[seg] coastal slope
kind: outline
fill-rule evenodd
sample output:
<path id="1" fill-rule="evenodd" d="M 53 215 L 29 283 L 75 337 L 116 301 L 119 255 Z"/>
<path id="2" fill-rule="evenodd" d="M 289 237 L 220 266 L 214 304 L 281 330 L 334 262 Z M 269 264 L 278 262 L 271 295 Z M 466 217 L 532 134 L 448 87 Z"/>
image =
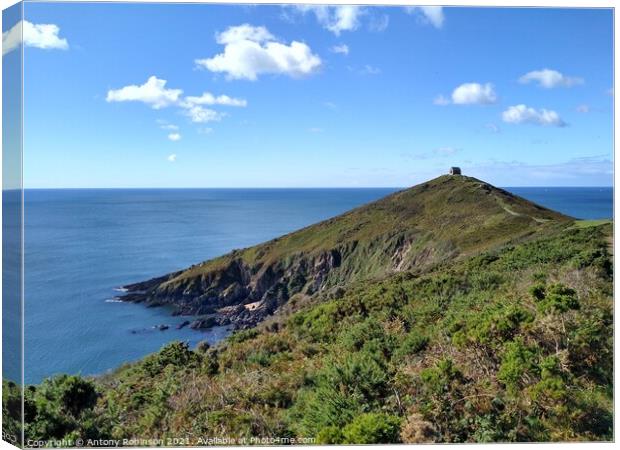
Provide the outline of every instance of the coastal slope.
<path id="1" fill-rule="evenodd" d="M 240 328 L 250 327 L 272 314 L 294 296 L 307 297 L 365 279 L 379 279 L 393 273 L 412 270 L 422 271 L 436 264 L 492 248 L 510 241 L 516 241 L 571 219 L 471 177 L 446 175 L 396 193 L 338 216 L 250 248 L 234 251 L 218 258 L 195 265 L 187 269 L 150 280 L 125 286 L 128 292 L 121 300 L 144 303 L 151 306 L 172 305 L 178 315 L 209 315 L 213 319 L 197 324 L 232 324 Z"/>
<path id="2" fill-rule="evenodd" d="M 162 440 L 157 445 L 182 446 L 311 443 L 336 444 L 411 443 L 429 442 L 606 441 L 613 440 L 613 264 L 610 252 L 614 229 L 609 221 L 577 221 L 539 207 L 474 179 L 462 177 L 441 177 L 332 219 L 267 243 L 141 285 L 143 301 L 154 302 L 170 282 L 189 289 L 187 305 L 210 303 L 199 288 L 203 276 L 207 287 L 239 282 L 240 275 L 223 270 L 234 260 L 249 266 L 248 286 L 264 266 L 296 267 L 290 263 L 302 253 L 307 259 L 340 248 L 336 235 L 345 243 L 357 242 L 325 275 L 314 294 L 297 294 L 253 328 L 238 331 L 212 347 L 204 341 L 192 350 L 187 343 L 174 342 L 134 363 L 129 363 L 108 374 L 92 378 L 60 375 L 23 390 L 12 382 L 3 382 L 3 417 L 8 432 L 19 433 L 22 410 L 26 413 L 24 433 L 28 439 L 133 439 L 131 446 L 149 445 L 143 438 Z M 393 258 L 395 248 L 407 248 L 397 262 Z M 238 305 L 245 309 L 250 297 L 240 296 Z M 330 289 L 331 279 L 342 283 Z"/>

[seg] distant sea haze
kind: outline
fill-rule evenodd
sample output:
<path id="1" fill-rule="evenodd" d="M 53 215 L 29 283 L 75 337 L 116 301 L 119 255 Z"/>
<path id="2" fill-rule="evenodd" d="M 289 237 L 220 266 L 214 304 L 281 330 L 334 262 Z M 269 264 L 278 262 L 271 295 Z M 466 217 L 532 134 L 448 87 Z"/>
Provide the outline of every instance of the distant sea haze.
<path id="1" fill-rule="evenodd" d="M 25 382 L 38 384 L 43 378 L 59 373 L 100 374 L 153 352 L 169 341 L 182 340 L 194 345 L 203 339 L 215 343 L 230 332 L 224 327 L 204 332 L 175 327 L 186 318 L 171 316 L 169 309 L 114 302 L 115 288 L 180 269 L 238 248 L 248 247 L 336 215 L 394 192 L 397 188 L 364 188 L 360 189 L 107 189 L 25 190 Z M 613 188 L 504 188 L 517 195 L 573 217 L 585 219 L 611 218 L 613 214 Z M 166 332 L 156 329 L 161 323 L 171 326 Z"/>

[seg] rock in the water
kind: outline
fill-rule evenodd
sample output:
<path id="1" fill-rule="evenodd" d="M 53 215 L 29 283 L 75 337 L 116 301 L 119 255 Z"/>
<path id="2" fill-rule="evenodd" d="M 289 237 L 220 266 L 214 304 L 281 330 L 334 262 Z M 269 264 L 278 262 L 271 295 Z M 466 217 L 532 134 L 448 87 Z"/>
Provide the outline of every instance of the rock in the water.
<path id="1" fill-rule="evenodd" d="M 190 324 L 190 321 L 188 320 L 186 320 L 177 325 L 176 329 L 181 329 L 185 327 Z"/>
<path id="2" fill-rule="evenodd" d="M 217 325 L 218 324 L 216 318 L 212 317 L 205 317 L 207 318 L 203 318 L 197 319 L 190 324 L 190 328 L 195 329 L 205 329 L 213 327 Z"/>

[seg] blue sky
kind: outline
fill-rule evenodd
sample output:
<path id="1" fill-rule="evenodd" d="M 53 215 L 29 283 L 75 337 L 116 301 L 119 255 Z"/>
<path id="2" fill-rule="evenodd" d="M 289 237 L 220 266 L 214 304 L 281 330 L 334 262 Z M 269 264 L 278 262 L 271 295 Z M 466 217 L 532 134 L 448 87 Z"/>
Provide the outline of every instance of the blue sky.
<path id="1" fill-rule="evenodd" d="M 603 9 L 421 8 L 236 6 L 210 5 L 50 4 L 26 3 L 24 29 L 25 51 L 24 183 L 26 187 L 240 187 L 409 186 L 446 172 L 450 165 L 460 165 L 466 173 L 501 186 L 600 186 L 612 184 L 613 132 L 612 11 Z M 5 26 L 3 37 L 5 63 L 19 54 L 10 50 L 10 29 Z"/>

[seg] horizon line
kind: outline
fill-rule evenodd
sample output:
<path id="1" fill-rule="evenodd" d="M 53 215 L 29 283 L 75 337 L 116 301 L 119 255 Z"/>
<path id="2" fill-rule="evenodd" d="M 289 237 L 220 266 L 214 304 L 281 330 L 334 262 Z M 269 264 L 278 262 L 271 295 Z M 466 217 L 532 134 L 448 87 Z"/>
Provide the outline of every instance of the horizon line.
<path id="1" fill-rule="evenodd" d="M 114 187 L 36 187 L 4 188 L 3 191 L 36 190 L 164 190 L 217 189 L 240 190 L 244 189 L 259 190 L 265 190 L 269 189 L 276 190 L 294 189 L 301 190 L 324 189 L 405 189 L 413 187 L 418 185 L 410 185 L 408 186 L 261 186 L 236 186 L 232 187 L 228 186 L 200 186 L 196 187 L 186 186 L 159 187 L 155 186 L 135 187 L 124 186 Z M 614 185 L 511 185 L 496 185 L 500 188 L 614 188 Z"/>

